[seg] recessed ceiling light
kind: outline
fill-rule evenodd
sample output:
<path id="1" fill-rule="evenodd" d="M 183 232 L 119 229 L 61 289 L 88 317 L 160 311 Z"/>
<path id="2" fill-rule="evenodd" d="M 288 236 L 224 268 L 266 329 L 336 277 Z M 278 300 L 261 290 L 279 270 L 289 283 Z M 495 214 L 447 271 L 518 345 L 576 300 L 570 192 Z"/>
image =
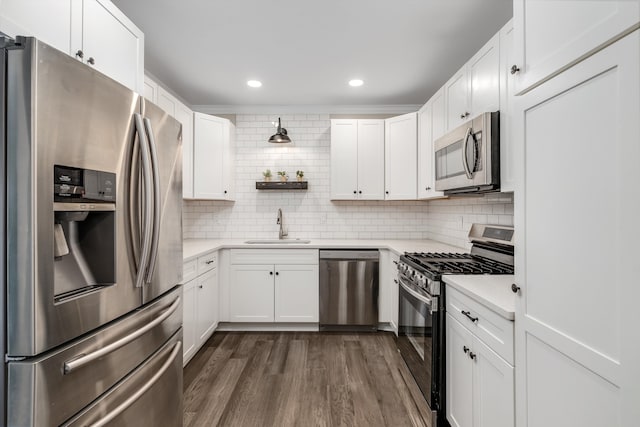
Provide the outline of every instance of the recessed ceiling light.
<path id="1" fill-rule="evenodd" d="M 258 88 L 262 86 L 262 84 L 260 81 L 256 80 L 249 80 L 248 82 L 247 80 L 247 85 L 253 88 Z"/>
<path id="2" fill-rule="evenodd" d="M 363 80 L 359 79 L 354 79 L 349 81 L 349 85 L 353 87 L 358 87 L 363 85 L 364 84 Z"/>

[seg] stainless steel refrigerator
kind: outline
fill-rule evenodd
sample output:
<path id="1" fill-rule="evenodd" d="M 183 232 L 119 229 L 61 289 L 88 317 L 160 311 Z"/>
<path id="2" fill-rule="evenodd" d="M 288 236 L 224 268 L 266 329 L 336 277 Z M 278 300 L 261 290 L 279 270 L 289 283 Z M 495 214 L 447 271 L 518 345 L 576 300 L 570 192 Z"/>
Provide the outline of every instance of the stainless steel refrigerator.
<path id="1" fill-rule="evenodd" d="M 3 136 L 4 218 L 3 287 L 2 298 L 5 363 L 3 373 L 5 423 L 9 426 L 182 426 L 182 288 L 182 189 L 181 124 L 154 105 L 108 77 L 33 38 L 19 38 L 2 42 L 0 76 L 0 130 Z"/>

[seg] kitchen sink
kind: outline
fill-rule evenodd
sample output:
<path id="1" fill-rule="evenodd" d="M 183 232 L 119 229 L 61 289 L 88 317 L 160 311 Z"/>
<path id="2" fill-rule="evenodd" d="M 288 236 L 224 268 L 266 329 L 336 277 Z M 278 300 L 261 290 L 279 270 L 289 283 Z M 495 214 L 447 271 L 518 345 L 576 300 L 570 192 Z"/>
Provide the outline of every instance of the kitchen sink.
<path id="1" fill-rule="evenodd" d="M 310 240 L 294 239 L 264 239 L 260 240 L 248 240 L 243 243 L 250 244 L 306 244 L 310 243 Z"/>

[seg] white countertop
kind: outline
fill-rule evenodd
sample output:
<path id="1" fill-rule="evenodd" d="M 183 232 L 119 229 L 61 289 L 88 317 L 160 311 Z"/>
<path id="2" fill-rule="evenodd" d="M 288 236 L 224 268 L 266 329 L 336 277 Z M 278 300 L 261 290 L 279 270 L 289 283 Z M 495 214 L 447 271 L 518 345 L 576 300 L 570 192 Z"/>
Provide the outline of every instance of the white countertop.
<path id="1" fill-rule="evenodd" d="M 514 282 L 514 275 L 443 275 L 443 281 L 450 286 L 481 304 L 487 307 L 499 315 L 509 320 L 514 320 L 515 316 L 515 311 L 516 295 L 511 291 L 511 286 Z"/>
<path id="2" fill-rule="evenodd" d="M 464 253 L 469 252 L 465 249 L 431 240 L 367 240 L 347 239 L 343 240 L 321 239 L 313 239 L 307 244 L 245 244 L 246 239 L 184 239 L 183 244 L 183 260 L 187 261 L 204 253 L 215 250 L 226 248 L 232 248 L 279 249 L 301 249 L 305 248 L 316 249 L 336 248 L 381 249 L 388 249 L 399 255 L 409 252 L 443 252 Z"/>

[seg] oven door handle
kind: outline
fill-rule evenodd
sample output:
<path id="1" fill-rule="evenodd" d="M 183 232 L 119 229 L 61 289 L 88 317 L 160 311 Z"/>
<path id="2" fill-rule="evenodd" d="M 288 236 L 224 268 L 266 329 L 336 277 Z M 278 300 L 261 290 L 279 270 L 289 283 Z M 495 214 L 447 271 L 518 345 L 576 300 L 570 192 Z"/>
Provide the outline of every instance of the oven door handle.
<path id="1" fill-rule="evenodd" d="M 463 167 L 466 175 L 468 179 L 473 179 L 473 175 L 471 170 L 470 170 L 467 158 L 467 154 L 468 142 L 470 136 L 472 132 L 472 128 L 470 127 L 466 129 L 465 135 L 463 140 L 462 153 Z"/>
<path id="2" fill-rule="evenodd" d="M 405 283 L 401 278 L 399 282 L 399 283 L 403 288 L 406 291 L 411 295 L 417 299 L 422 302 L 430 305 L 433 306 L 433 299 L 426 296 L 420 294 L 414 290 L 409 287 Z"/>

